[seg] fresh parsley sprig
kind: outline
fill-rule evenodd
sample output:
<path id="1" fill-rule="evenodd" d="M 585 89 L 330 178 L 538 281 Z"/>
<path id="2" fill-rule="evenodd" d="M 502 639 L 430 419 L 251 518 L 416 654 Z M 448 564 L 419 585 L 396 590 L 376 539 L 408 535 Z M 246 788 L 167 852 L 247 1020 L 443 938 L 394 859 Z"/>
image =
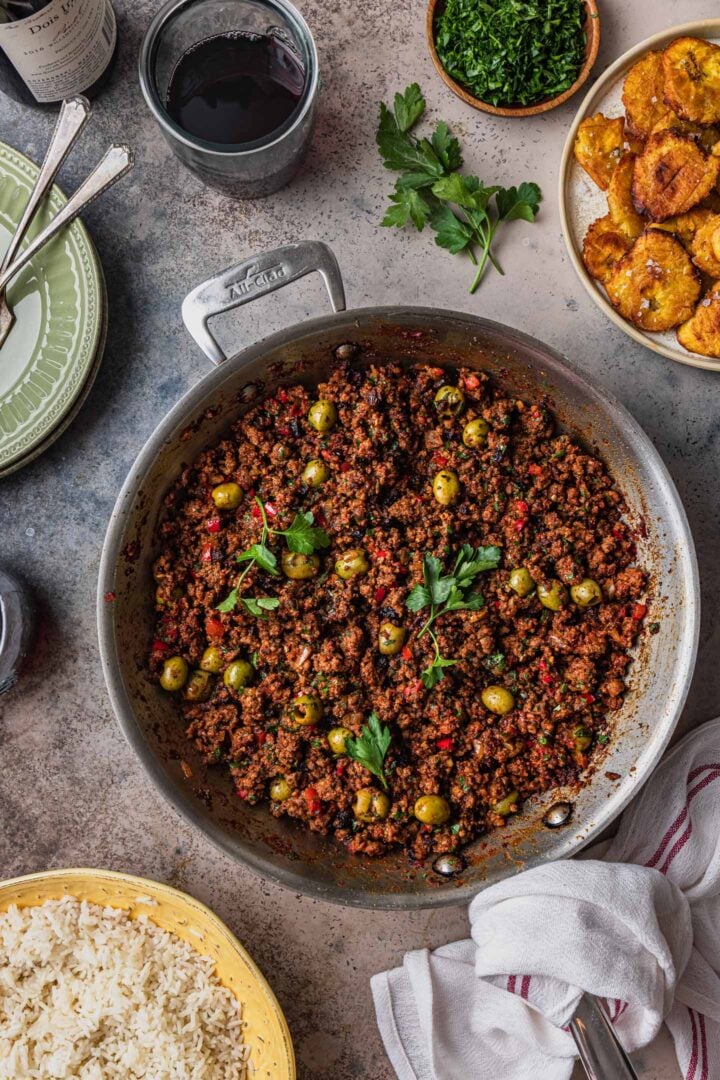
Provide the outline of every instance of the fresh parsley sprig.
<path id="1" fill-rule="evenodd" d="M 364 725 L 358 738 L 348 737 L 345 741 L 346 752 L 349 757 L 363 766 L 380 780 L 383 786 L 387 790 L 387 782 L 384 770 L 384 760 L 391 742 L 391 734 L 389 728 L 381 724 L 378 715 L 373 711 Z"/>
<path id="2" fill-rule="evenodd" d="M 257 617 L 265 617 L 263 613 L 276 609 L 281 601 L 275 597 L 265 597 L 251 598 L 240 596 L 239 590 L 244 579 L 252 567 L 256 566 L 275 577 L 280 577 L 276 556 L 267 544 L 271 535 L 284 537 L 289 550 L 296 553 L 311 554 L 316 550 L 327 548 L 331 542 L 323 528 L 315 526 L 312 512 L 298 512 L 287 530 L 274 530 L 270 529 L 265 508 L 261 500 L 255 495 L 255 502 L 259 509 L 262 521 L 261 540 L 235 556 L 238 563 L 248 562 L 240 577 L 236 585 L 225 599 L 217 606 L 217 610 L 226 613 L 234 610 L 239 601 L 247 612 Z"/>
<path id="3" fill-rule="evenodd" d="M 417 636 L 418 640 L 427 632 L 434 645 L 434 656 L 430 664 L 422 671 L 422 681 L 426 688 L 431 689 L 437 685 L 444 676 L 444 670 L 456 664 L 457 660 L 442 657 L 435 634 L 432 629 L 434 623 L 441 615 L 460 610 L 476 611 L 481 609 L 484 603 L 482 595 L 473 589 L 477 574 L 498 567 L 501 556 L 501 549 L 493 545 L 475 549 L 467 543 L 460 548 L 451 572 L 444 575 L 441 561 L 436 556 L 426 553 L 423 558 L 423 585 L 415 585 L 406 599 L 406 607 L 415 613 L 429 608 L 428 617 Z"/>
<path id="4" fill-rule="evenodd" d="M 376 139 L 385 167 L 400 172 L 381 226 L 403 228 L 409 221 L 421 232 L 426 224 L 435 232 L 435 243 L 455 254 L 465 251 L 477 269 L 470 288 L 471 294 L 477 289 L 489 260 L 500 274 L 504 273 L 491 250 L 500 223 L 520 219 L 533 222 L 537 214 L 542 195 L 536 183 L 523 183 L 517 187 L 486 186 L 476 177 L 458 172 L 463 163 L 460 145 L 444 121 L 439 122 L 430 138 L 418 138 L 410 132 L 425 112 L 425 101 L 417 82 L 395 95 L 392 111 L 382 102 L 380 106 L 380 119 Z"/>

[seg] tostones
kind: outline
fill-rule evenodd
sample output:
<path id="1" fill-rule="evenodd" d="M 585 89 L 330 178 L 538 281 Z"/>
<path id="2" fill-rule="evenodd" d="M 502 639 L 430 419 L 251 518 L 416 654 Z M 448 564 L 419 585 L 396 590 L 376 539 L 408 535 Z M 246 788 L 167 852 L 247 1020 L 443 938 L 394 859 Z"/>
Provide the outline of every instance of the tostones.
<path id="1" fill-rule="evenodd" d="M 624 146 L 624 121 L 622 117 L 606 118 L 601 112 L 583 120 L 579 126 L 574 145 L 574 155 L 578 162 L 602 190 L 607 190 L 613 172 L 623 152 Z"/>
<path id="2" fill-rule="evenodd" d="M 617 228 L 608 215 L 593 222 L 588 229 L 583 242 L 582 258 L 586 268 L 593 278 L 603 283 L 607 280 L 615 264 L 630 248 L 631 240 Z"/>
<path id="3" fill-rule="evenodd" d="M 720 167 L 720 158 L 709 156 L 690 135 L 680 134 L 670 130 L 657 132 L 648 139 L 643 152 L 635 161 L 632 194 L 635 209 L 658 221 L 681 214 L 695 206 L 710 193 L 716 184 Z"/>
<path id="4" fill-rule="evenodd" d="M 682 37 L 673 41 L 663 52 L 664 98 L 668 105 L 683 119 L 702 125 L 720 124 L 720 47 L 707 40 L 689 37 Z"/>
<path id="5" fill-rule="evenodd" d="M 631 240 L 635 239 L 643 232 L 647 222 L 636 211 L 633 204 L 632 195 L 635 155 L 629 152 L 625 152 L 620 159 L 611 177 L 607 195 L 609 215 L 615 226 Z"/>
<path id="6" fill-rule="evenodd" d="M 689 351 L 720 359 L 720 282 L 715 282 L 707 291 L 691 318 L 680 326 L 677 331 L 677 338 L 681 345 Z"/>
<path id="7" fill-rule="evenodd" d="M 653 332 L 668 330 L 686 321 L 691 317 L 701 289 L 700 277 L 688 254 L 676 238 L 662 231 L 650 229 L 636 240 L 628 253 L 617 262 L 605 284 L 611 302 L 621 315 L 642 329 Z"/>

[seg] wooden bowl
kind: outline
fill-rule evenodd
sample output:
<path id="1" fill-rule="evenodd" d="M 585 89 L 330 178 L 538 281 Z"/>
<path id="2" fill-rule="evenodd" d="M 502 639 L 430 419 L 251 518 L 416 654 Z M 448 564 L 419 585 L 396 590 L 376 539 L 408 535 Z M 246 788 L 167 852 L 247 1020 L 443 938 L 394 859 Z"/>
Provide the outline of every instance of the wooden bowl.
<path id="1" fill-rule="evenodd" d="M 447 73 L 442 64 L 438 55 L 435 43 L 435 22 L 444 9 L 445 0 L 429 0 L 426 19 L 426 33 L 429 51 L 436 69 L 442 79 L 451 90 L 466 103 L 479 110 L 496 115 L 508 117 L 522 117 L 536 115 L 550 110 L 564 103 L 586 82 L 598 53 L 600 38 L 600 22 L 596 0 L 584 0 L 587 12 L 585 60 L 576 80 L 570 87 L 557 96 L 526 106 L 497 106 L 487 103 L 476 97 Z"/>
<path id="2" fill-rule="evenodd" d="M 296 1080 L 293 1047 L 285 1018 L 271 989 L 248 953 L 219 918 L 207 907 L 190 896 L 162 883 L 117 872 L 82 868 L 42 872 L 0 882 L 0 912 L 6 911 L 11 904 L 24 908 L 67 896 L 105 906 L 124 909 L 132 919 L 142 914 L 161 928 L 178 936 L 198 952 L 214 960 L 218 980 L 233 993 L 242 1004 L 245 1042 L 252 1047 L 251 1058 L 254 1080 Z"/>

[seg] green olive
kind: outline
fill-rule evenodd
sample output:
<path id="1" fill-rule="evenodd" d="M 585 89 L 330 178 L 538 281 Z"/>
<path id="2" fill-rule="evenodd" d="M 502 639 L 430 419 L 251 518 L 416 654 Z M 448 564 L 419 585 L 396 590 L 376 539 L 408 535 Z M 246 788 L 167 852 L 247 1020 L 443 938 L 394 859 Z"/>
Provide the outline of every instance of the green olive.
<path id="1" fill-rule="evenodd" d="M 489 425 L 483 418 L 479 417 L 468 422 L 463 429 L 463 441 L 466 446 L 470 448 L 476 448 L 481 447 L 486 443 L 489 430 Z"/>
<path id="2" fill-rule="evenodd" d="M 215 646 L 209 646 L 203 653 L 200 663 L 200 669 L 205 672 L 215 673 L 219 673 L 222 669 L 224 665 L 224 659 L 220 649 Z"/>
<path id="3" fill-rule="evenodd" d="M 575 604 L 583 608 L 593 606 L 602 601 L 602 591 L 600 585 L 594 580 L 589 578 L 585 578 L 577 585 L 572 586 L 570 590 L 571 597 Z"/>
<path id="4" fill-rule="evenodd" d="M 441 796 L 429 794 L 418 797 L 414 805 L 414 814 L 417 820 L 425 824 L 440 825 L 446 822 L 451 814 L 451 807 L 447 800 Z"/>
<path id="5" fill-rule="evenodd" d="M 330 478 L 330 470 L 326 464 L 318 458 L 309 460 L 302 473 L 302 479 L 306 486 L 313 488 L 318 488 Z"/>
<path id="6" fill-rule="evenodd" d="M 337 757 L 346 754 L 346 740 L 352 736 L 352 732 L 343 727 L 335 727 L 330 729 L 327 735 L 327 739 L 331 750 Z"/>
<path id="7" fill-rule="evenodd" d="M 465 406 L 465 396 L 463 391 L 458 387 L 447 385 L 441 387 L 435 395 L 434 401 L 435 409 L 440 417 L 456 417 L 461 414 Z"/>
<path id="8" fill-rule="evenodd" d="M 171 692 L 181 690 L 187 680 L 189 671 L 187 662 L 181 656 L 174 656 L 165 660 L 160 678 L 160 684 L 166 691 Z"/>
<path id="9" fill-rule="evenodd" d="M 567 604 L 568 595 L 566 587 L 559 580 L 552 580 L 547 584 L 542 584 L 538 585 L 537 592 L 538 598 L 543 606 L 553 611 L 557 611 L 563 608 Z"/>
<path id="10" fill-rule="evenodd" d="M 212 680 L 210 675 L 207 671 L 201 670 L 196 670 L 191 673 L 183 691 L 183 695 L 187 701 L 203 701 L 208 698 L 212 689 Z"/>
<path id="11" fill-rule="evenodd" d="M 358 576 L 364 575 L 369 569 L 369 565 L 366 553 L 363 549 L 350 549 L 340 556 L 335 565 L 335 570 L 339 577 L 346 580 Z"/>
<path id="12" fill-rule="evenodd" d="M 214 487 L 212 491 L 212 498 L 217 508 L 222 509 L 234 509 L 238 507 L 241 501 L 243 494 L 243 490 L 237 483 L 231 482 L 227 482 Z"/>
<path id="13" fill-rule="evenodd" d="M 318 555 L 309 555 L 285 550 L 282 554 L 281 561 L 283 572 L 288 579 L 295 580 L 302 580 L 312 578 L 317 575 L 320 564 L 320 559 Z"/>
<path id="14" fill-rule="evenodd" d="M 386 655 L 393 655 L 399 652 L 403 645 L 405 640 L 406 633 L 405 629 L 390 622 L 383 622 L 380 626 L 378 636 L 378 647 L 381 654 Z"/>
<path id="15" fill-rule="evenodd" d="M 292 789 L 289 783 L 283 777 L 277 777 L 271 784 L 269 790 L 270 799 L 275 802 L 282 802 L 287 800 L 292 794 Z"/>
<path id="16" fill-rule="evenodd" d="M 247 660 L 234 660 L 226 669 L 223 676 L 223 681 L 226 687 L 232 690 L 237 691 L 241 690 L 251 682 L 255 672 L 253 667 Z"/>
<path id="17" fill-rule="evenodd" d="M 520 597 L 525 597 L 531 593 L 535 587 L 535 583 L 528 570 L 524 568 L 517 568 L 512 570 L 509 577 L 509 584 L 511 589 Z"/>
<path id="18" fill-rule="evenodd" d="M 313 428 L 320 433 L 326 433 L 332 429 L 338 419 L 337 409 L 334 403 L 326 399 L 322 399 L 315 402 L 311 407 L 308 413 L 308 421 Z"/>
<path id="19" fill-rule="evenodd" d="M 519 793 L 516 791 L 512 791 L 492 807 L 493 811 L 497 814 L 503 816 L 507 816 L 511 814 L 513 809 L 519 801 Z"/>
<path id="20" fill-rule="evenodd" d="M 574 744 L 577 751 L 582 753 L 588 749 L 592 745 L 593 739 L 591 732 L 581 726 L 573 731 Z"/>
<path id="21" fill-rule="evenodd" d="M 295 726 L 309 726 L 317 724 L 322 717 L 323 709 L 321 701 L 314 695 L 303 694 L 294 699 L 291 709 L 291 717 L 292 721 Z"/>
<path id="22" fill-rule="evenodd" d="M 491 712 L 501 716 L 510 712 L 515 707 L 515 701 L 511 692 L 502 686 L 496 685 L 491 685 L 482 690 L 481 699 L 486 708 Z"/>
<path id="23" fill-rule="evenodd" d="M 353 808 L 354 815 L 358 820 L 368 823 L 383 820 L 387 817 L 390 809 L 390 801 L 388 795 L 370 788 L 363 788 L 356 792 Z"/>
<path id="24" fill-rule="evenodd" d="M 456 473 L 451 470 L 443 469 L 435 475 L 432 483 L 432 487 L 434 498 L 440 505 L 449 506 L 455 502 L 460 492 L 460 485 Z"/>

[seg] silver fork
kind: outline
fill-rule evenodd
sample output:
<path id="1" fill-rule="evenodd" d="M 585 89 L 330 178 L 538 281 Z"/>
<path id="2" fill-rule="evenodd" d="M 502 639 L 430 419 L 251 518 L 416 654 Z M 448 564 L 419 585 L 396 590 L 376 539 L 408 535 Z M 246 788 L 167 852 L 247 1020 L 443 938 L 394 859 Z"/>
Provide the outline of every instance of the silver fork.
<path id="1" fill-rule="evenodd" d="M 85 97 L 77 96 L 63 102 L 55 129 L 44 160 L 19 223 L 0 264 L 0 275 L 11 265 L 19 249 L 27 230 L 41 203 L 50 189 L 61 167 L 74 144 L 86 125 L 91 114 L 91 105 Z M 14 315 L 7 302 L 5 287 L 0 290 L 0 348 L 7 337 L 15 320 Z"/>
<path id="2" fill-rule="evenodd" d="M 52 237 L 77 217 L 87 206 L 131 169 L 134 163 L 133 152 L 126 146 L 112 145 L 95 168 L 46 227 L 17 257 L 12 264 L 0 274 L 0 291 L 4 291 L 8 283 L 34 256 Z"/>

